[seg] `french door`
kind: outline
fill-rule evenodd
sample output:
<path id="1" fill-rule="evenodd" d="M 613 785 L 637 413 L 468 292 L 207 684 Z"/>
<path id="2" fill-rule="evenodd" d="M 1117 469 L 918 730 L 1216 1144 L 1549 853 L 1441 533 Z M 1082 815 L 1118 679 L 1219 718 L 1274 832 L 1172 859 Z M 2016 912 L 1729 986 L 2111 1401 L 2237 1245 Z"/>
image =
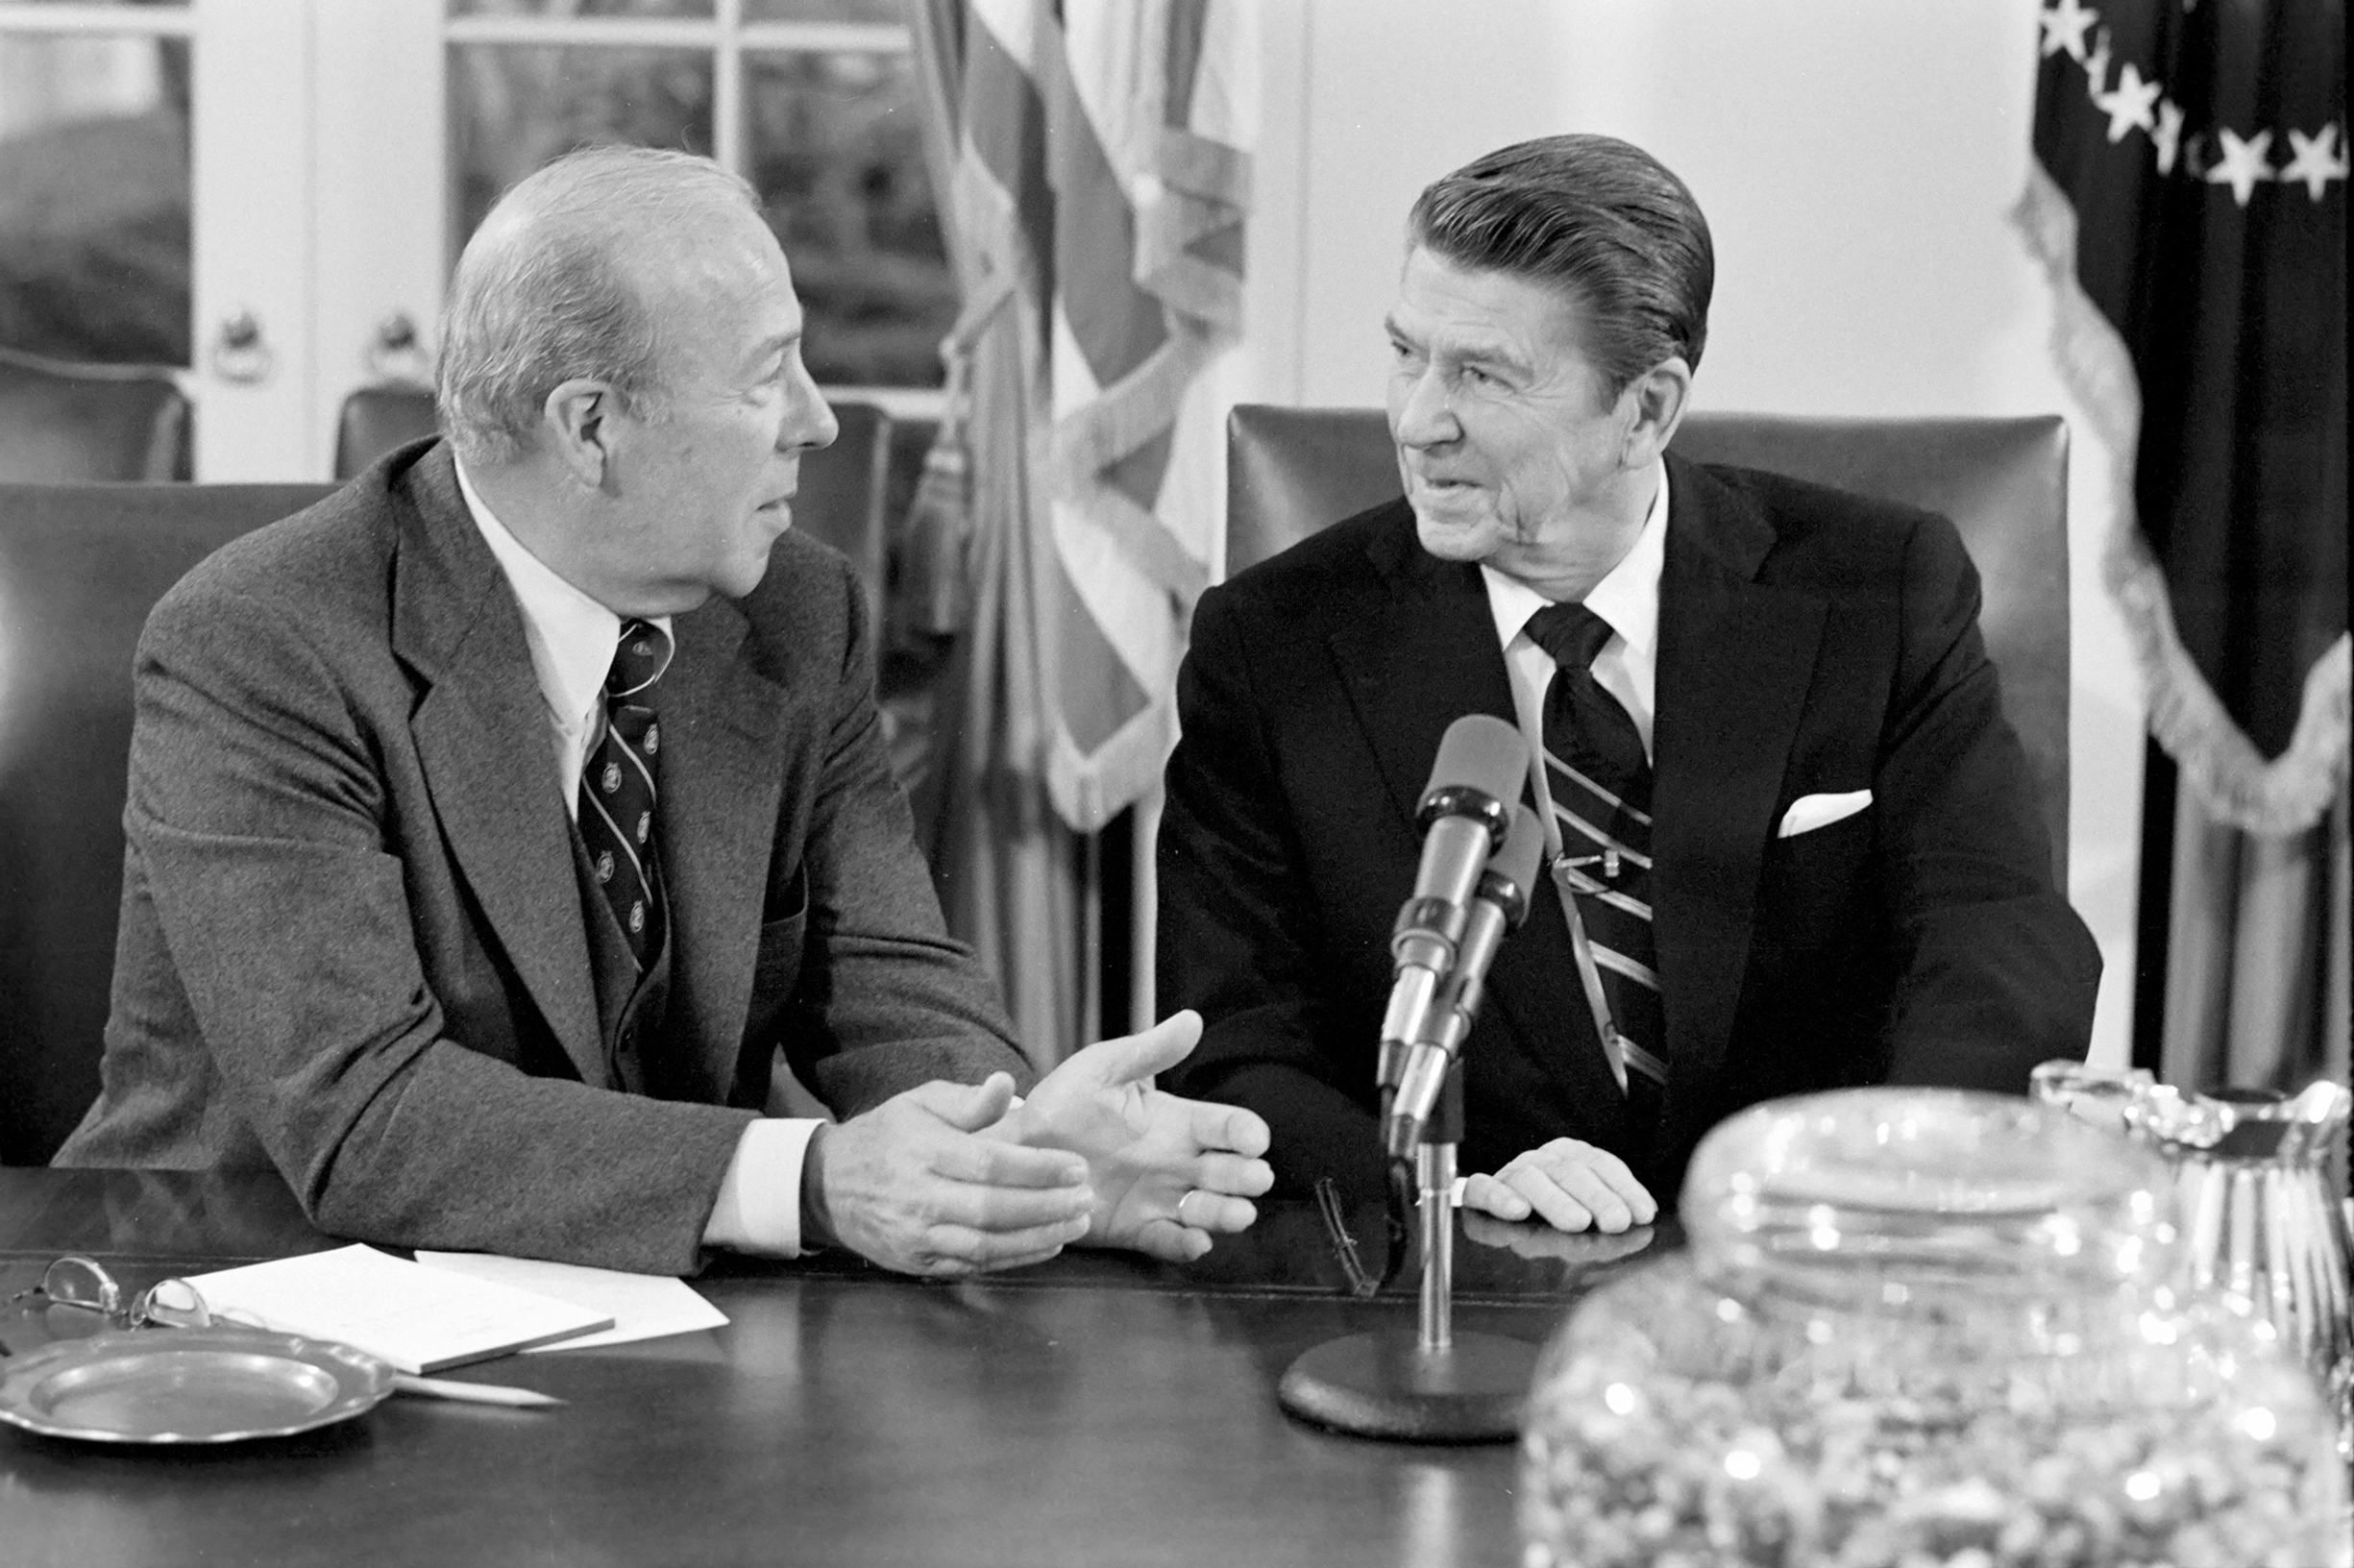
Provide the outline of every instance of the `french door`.
<path id="1" fill-rule="evenodd" d="M 570 146 L 588 140 L 634 141 L 708 152 L 751 180 L 794 259 L 810 322 L 813 367 L 829 385 L 920 408 L 956 303 L 926 179 L 896 0 L 0 0 L 0 344 L 65 357 L 177 364 L 196 404 L 196 477 L 206 480 L 325 478 L 331 470 L 337 409 L 356 386 L 429 375 L 434 324 L 454 251 L 502 188 Z"/>

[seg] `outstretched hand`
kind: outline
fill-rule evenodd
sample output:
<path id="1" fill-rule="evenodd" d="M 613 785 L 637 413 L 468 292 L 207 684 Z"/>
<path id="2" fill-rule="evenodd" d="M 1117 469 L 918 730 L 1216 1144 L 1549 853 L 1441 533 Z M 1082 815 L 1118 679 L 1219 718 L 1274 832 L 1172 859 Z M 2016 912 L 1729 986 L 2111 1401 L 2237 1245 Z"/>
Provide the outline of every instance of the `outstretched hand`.
<path id="1" fill-rule="evenodd" d="M 993 1131 L 995 1136 L 1034 1147 L 1070 1150 L 1084 1157 L 1094 1200 L 1085 1244 L 1134 1249 L 1166 1261 L 1187 1262 L 1209 1251 L 1214 1234 L 1240 1233 L 1257 1218 L 1252 1199 L 1272 1186 L 1272 1171 L 1263 1158 L 1271 1138 L 1263 1120 L 1247 1110 L 1189 1100 L 1155 1089 L 1151 1077 L 1182 1061 L 1201 1037 L 1201 1018 L 1183 1010 L 1142 1033 L 1090 1044 L 1060 1065 Z"/>

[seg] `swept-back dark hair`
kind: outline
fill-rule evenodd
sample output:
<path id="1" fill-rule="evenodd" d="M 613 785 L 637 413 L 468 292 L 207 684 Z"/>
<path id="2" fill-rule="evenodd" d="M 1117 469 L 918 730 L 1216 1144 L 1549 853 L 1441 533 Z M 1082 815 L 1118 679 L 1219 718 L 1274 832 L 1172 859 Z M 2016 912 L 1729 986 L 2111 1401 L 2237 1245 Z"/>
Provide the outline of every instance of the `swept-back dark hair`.
<path id="1" fill-rule="evenodd" d="M 1583 309 L 1589 335 L 1587 351 L 1614 396 L 1652 366 L 1679 355 L 1695 370 L 1701 361 L 1713 282 L 1713 250 L 1705 220 L 1684 183 L 1647 153 L 1623 140 L 1597 135 L 1565 135 L 1526 141 L 1487 154 L 1432 184 L 1420 195 L 1409 215 L 1409 246 L 1421 245 L 1459 268 L 1501 272 L 1555 286 Z"/>

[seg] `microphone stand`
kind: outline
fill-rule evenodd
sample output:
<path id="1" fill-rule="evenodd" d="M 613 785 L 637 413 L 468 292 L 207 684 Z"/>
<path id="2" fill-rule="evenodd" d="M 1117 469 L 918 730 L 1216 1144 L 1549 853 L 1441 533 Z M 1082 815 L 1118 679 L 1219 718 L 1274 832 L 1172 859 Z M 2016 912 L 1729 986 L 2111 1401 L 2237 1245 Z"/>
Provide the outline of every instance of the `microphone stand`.
<path id="1" fill-rule="evenodd" d="M 1452 1067 L 1414 1157 L 1422 1270 L 1416 1335 L 1410 1339 L 1393 1331 L 1350 1335 L 1320 1344 L 1297 1358 L 1279 1382 L 1278 1402 L 1292 1416 L 1343 1433 L 1391 1440 L 1434 1443 L 1510 1441 L 1516 1437 L 1538 1350 L 1520 1339 L 1476 1332 L 1456 1334 L 1451 1322 L 1456 1156 L 1463 1120 L 1460 1058 Z"/>

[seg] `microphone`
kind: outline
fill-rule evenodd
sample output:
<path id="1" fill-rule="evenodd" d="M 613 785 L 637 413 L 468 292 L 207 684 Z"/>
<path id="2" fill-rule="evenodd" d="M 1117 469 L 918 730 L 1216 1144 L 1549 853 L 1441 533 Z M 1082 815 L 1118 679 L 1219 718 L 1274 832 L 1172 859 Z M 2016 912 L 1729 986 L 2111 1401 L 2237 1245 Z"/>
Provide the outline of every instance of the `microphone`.
<path id="1" fill-rule="evenodd" d="M 1458 943 L 1465 932 L 1474 885 L 1495 847 L 1505 840 L 1528 763 L 1527 745 L 1516 727 L 1489 715 L 1470 715 L 1455 721 L 1444 734 L 1416 817 L 1426 835 L 1415 884 L 1392 929 L 1393 983 L 1383 1023 L 1378 1079 L 1385 1100 L 1398 1082 L 1408 1049 L 1426 1035 L 1432 1006 L 1442 982 L 1455 966 Z"/>
<path id="2" fill-rule="evenodd" d="M 1525 919 L 1545 850 L 1541 820 L 1528 805 L 1517 805 L 1506 842 L 1485 866 L 1464 920 L 1458 957 L 1425 1012 L 1423 1033 L 1408 1044 L 1397 1090 L 1384 1128 L 1388 1153 L 1393 1160 L 1409 1159 L 1419 1142 L 1482 1000 L 1484 977 L 1506 935 Z"/>

